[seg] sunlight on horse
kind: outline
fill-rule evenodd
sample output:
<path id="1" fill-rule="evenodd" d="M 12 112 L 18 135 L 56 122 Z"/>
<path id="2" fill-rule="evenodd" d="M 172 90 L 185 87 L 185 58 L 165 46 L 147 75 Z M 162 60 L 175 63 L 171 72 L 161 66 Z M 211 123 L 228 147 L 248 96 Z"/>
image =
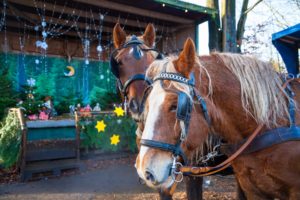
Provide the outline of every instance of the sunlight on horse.
<path id="1" fill-rule="evenodd" d="M 260 123 L 264 125 L 263 132 L 272 128 L 283 127 L 289 127 L 290 122 L 288 104 L 289 98 L 281 86 L 283 82 L 270 64 L 258 60 L 252 57 L 235 54 L 215 53 L 209 56 L 197 57 L 193 41 L 188 38 L 179 57 L 173 57 L 153 62 L 147 71 L 147 76 L 153 79 L 163 72 L 175 73 L 190 79 L 192 72 L 195 76 L 195 85 L 194 89 L 200 93 L 206 103 L 210 121 L 204 117 L 204 111 L 194 97 L 190 86 L 170 80 L 162 80 L 154 81 L 152 90 L 149 95 L 145 107 L 145 128 L 142 135 L 142 140 L 145 140 L 175 145 L 179 143 L 184 154 L 190 159 L 205 145 L 211 145 L 207 142 L 209 137 L 221 138 L 229 144 L 235 144 L 250 136 Z M 272 199 L 276 198 L 285 199 L 300 199 L 300 146 L 298 141 L 287 141 L 253 153 L 243 154 L 236 158 L 232 163 L 237 179 L 248 199 Z M 145 180 L 148 186 L 158 189 L 170 187 L 174 182 L 171 176 L 172 164 L 174 160 L 172 152 L 155 148 L 146 144 L 141 146 L 136 162 L 137 171 L 140 177 Z M 189 121 L 189 128 L 182 137 L 183 127 L 177 117 L 179 92 L 183 92 L 193 101 L 193 107 Z M 297 104 L 300 100 L 300 88 L 298 83 L 291 83 L 292 89 L 296 93 L 295 100 Z M 299 115 L 296 111 L 296 124 L 299 124 Z M 183 142 L 179 139 L 183 137 Z"/>

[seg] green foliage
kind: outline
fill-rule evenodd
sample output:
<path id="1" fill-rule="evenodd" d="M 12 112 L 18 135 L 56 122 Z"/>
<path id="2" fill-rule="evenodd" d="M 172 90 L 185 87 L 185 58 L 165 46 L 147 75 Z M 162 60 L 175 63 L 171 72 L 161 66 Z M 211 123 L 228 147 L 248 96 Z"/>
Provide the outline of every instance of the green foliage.
<path id="1" fill-rule="evenodd" d="M 81 127 L 81 134 L 83 138 L 82 145 L 83 147 L 94 148 L 102 150 L 103 152 L 118 151 L 122 150 L 123 151 L 132 151 L 132 152 L 136 151 L 136 143 L 135 139 L 136 137 L 135 133 L 136 129 L 136 123 L 129 117 L 118 117 L 114 115 L 108 114 L 98 116 L 94 119 L 82 118 L 78 125 Z M 101 121 L 102 119 L 106 125 L 105 132 L 100 132 L 95 128 L 97 121 Z M 114 135 L 120 135 L 120 142 L 116 145 L 112 145 L 110 138 Z"/>
<path id="2" fill-rule="evenodd" d="M 117 95 L 117 94 L 104 89 L 96 86 L 94 86 L 91 92 L 90 96 L 90 100 L 92 105 L 96 105 L 96 103 L 99 103 L 102 110 L 109 109 L 107 108 L 112 108 L 112 104 L 120 101 L 120 99 Z"/>
<path id="3" fill-rule="evenodd" d="M 30 55 L 26 54 L 24 58 L 25 78 L 28 79 L 32 78 L 36 80 L 35 100 L 43 100 L 43 97 L 47 96 L 51 96 L 53 101 L 54 107 L 56 109 L 61 113 L 68 112 L 69 105 L 74 105 L 78 103 L 82 105 L 83 93 L 83 82 L 85 74 L 83 72 L 84 60 L 72 59 L 71 63 L 68 63 L 66 59 L 59 57 L 45 57 Z M 115 103 L 118 101 L 116 94 L 115 80 L 109 69 L 109 62 L 91 61 L 87 68 L 88 70 L 87 77 L 88 83 L 86 86 L 89 91 L 88 93 L 91 101 L 89 103 L 93 105 L 97 102 L 101 103 L 101 108 L 104 109 L 110 104 Z M 1 75 L 4 69 L 8 69 L 7 79 L 12 82 L 12 88 L 17 91 L 22 92 L 20 85 L 21 84 L 18 76 L 19 54 L 8 53 L 10 54 L 0 53 L 0 73 Z M 64 76 L 64 72 L 69 64 L 71 66 L 75 69 L 75 75 L 70 77 Z M 106 95 L 98 95 L 99 87 Z M 25 101 L 28 97 L 24 96 L 21 100 Z M 39 60 L 39 63 L 36 63 L 35 60 Z"/>
<path id="4" fill-rule="evenodd" d="M 16 97 L 13 90 L 12 81 L 11 82 L 8 78 L 8 69 L 1 71 L 0 76 L 0 120 L 2 119 L 4 115 L 6 110 L 10 107 L 14 106 L 16 103 Z"/>
<path id="5" fill-rule="evenodd" d="M 7 116 L 4 122 L 5 123 L 1 125 L 0 132 L 0 157 L 2 161 L 2 163 L 1 163 L 5 168 L 9 168 L 13 166 L 18 160 L 20 155 L 20 148 L 22 137 L 19 119 L 18 120 L 17 113 L 14 111 L 10 111 Z"/>

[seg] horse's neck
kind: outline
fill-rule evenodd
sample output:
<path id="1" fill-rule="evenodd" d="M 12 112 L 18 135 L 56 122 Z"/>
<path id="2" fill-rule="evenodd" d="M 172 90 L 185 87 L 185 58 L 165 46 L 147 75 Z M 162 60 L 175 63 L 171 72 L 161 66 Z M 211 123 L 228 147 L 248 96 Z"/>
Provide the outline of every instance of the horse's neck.
<path id="1" fill-rule="evenodd" d="M 212 89 L 212 93 L 211 97 L 207 99 L 208 108 L 212 122 L 211 126 L 213 127 L 214 131 L 221 135 L 225 139 L 229 142 L 235 143 L 241 140 L 249 135 L 255 129 L 257 125 L 253 119 L 244 111 L 241 100 L 241 91 L 239 82 L 225 66 L 223 66 L 223 63 L 219 62 L 213 57 L 205 57 L 200 61 L 202 61 L 202 65 L 206 68 L 211 80 Z M 200 87 L 200 91 L 202 95 L 207 94 L 209 86 L 208 76 L 200 69 L 201 81 Z"/>

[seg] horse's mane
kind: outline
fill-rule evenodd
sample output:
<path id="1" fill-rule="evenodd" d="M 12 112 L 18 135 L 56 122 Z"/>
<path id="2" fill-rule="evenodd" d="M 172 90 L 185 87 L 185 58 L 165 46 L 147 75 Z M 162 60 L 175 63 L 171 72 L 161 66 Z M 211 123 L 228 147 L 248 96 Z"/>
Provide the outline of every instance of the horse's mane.
<path id="1" fill-rule="evenodd" d="M 241 99 L 244 110 L 256 120 L 258 124 L 264 124 L 268 127 L 277 126 L 279 120 L 288 117 L 288 109 L 285 92 L 280 88 L 283 82 L 275 71 L 270 63 L 261 61 L 253 57 L 238 54 L 226 53 L 214 53 L 213 55 L 217 56 L 232 73 L 236 76 L 239 81 L 241 89 Z M 152 63 L 146 72 L 146 76 L 153 78 L 164 70 L 175 73 L 177 72 L 173 64 L 173 60 L 177 59 L 177 56 L 171 56 L 161 60 L 157 60 Z M 189 88 L 187 85 L 172 81 L 171 82 L 170 86 L 173 86 L 180 91 L 185 92 L 188 96 L 190 93 Z M 209 73 L 205 67 L 197 57 L 196 60 L 196 66 L 200 66 L 200 73 L 205 72 L 210 83 L 211 81 Z M 212 90 L 211 83 L 208 84 L 208 95 L 212 94 Z"/>
<path id="2" fill-rule="evenodd" d="M 241 97 L 243 108 L 247 112 L 256 120 L 258 124 L 264 124 L 268 127 L 277 126 L 278 121 L 288 116 L 288 108 L 285 94 L 281 87 L 283 83 L 279 76 L 275 71 L 271 63 L 261 61 L 253 57 L 238 54 L 224 53 L 215 53 L 214 55 L 221 59 L 227 68 L 236 76 L 240 83 L 241 91 Z"/>

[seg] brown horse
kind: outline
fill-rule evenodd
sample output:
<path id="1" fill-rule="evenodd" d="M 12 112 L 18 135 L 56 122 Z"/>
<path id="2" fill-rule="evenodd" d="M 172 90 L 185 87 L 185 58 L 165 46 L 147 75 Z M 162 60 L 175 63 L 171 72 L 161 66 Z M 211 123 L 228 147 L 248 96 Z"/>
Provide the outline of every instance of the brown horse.
<path id="1" fill-rule="evenodd" d="M 143 125 L 142 104 L 144 91 L 148 84 L 141 78 L 137 80 L 130 81 L 124 91 L 124 85 L 135 76 L 145 74 L 146 70 L 149 66 L 157 57 L 157 51 L 153 47 L 155 44 L 156 35 L 154 26 L 152 24 L 148 24 L 143 35 L 135 38 L 131 35 L 127 35 L 117 22 L 113 30 L 113 42 L 116 49 L 111 56 L 111 70 L 118 80 L 121 87 L 119 87 L 123 100 L 128 99 L 129 105 L 129 111 L 131 115 L 138 123 L 138 128 L 136 132 L 137 138 L 137 146 L 140 147 L 139 143 L 144 124 Z M 190 200 L 196 199 L 201 200 L 202 198 L 202 177 L 198 178 L 190 178 L 186 179 L 187 191 L 187 195 Z M 171 195 L 164 192 L 160 192 L 161 199 L 172 199 Z M 140 49 L 140 55 L 136 58 L 134 50 L 139 51 Z M 138 50 L 133 48 L 138 47 Z M 136 39 L 140 41 L 135 41 Z"/>
<path id="2" fill-rule="evenodd" d="M 289 109 L 289 102 L 300 103 L 300 88 L 298 83 L 292 82 L 291 89 L 296 94 L 293 102 L 281 86 L 283 82 L 270 64 L 263 62 L 251 57 L 241 55 L 216 53 L 209 56 L 196 57 L 194 42 L 188 38 L 179 57 L 175 57 L 153 62 L 147 71 L 147 76 L 154 79 L 153 87 L 147 99 L 145 106 L 145 127 L 142 135 L 141 146 L 136 162 L 137 170 L 140 177 L 146 181 L 147 185 L 154 188 L 169 188 L 174 182 L 174 166 L 177 157 L 190 158 L 205 145 L 210 145 L 210 138 L 220 138 L 233 145 L 242 143 L 260 125 L 264 125 L 259 136 L 263 136 L 265 131 L 280 127 L 289 127 L 291 116 Z M 295 140 L 272 145 L 254 152 L 240 154 L 236 159 L 231 162 L 239 184 L 246 195 L 247 199 L 300 199 L 300 142 Z M 300 114 L 295 112 L 295 126 L 300 124 Z"/>

